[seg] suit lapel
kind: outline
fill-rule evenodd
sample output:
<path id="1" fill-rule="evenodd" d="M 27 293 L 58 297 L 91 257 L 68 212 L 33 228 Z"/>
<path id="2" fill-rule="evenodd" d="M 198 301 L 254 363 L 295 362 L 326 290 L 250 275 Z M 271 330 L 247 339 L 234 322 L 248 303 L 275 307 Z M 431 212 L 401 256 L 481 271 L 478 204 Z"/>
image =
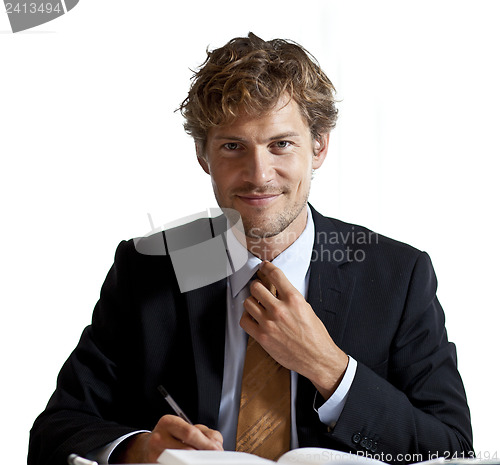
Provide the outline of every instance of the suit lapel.
<path id="1" fill-rule="evenodd" d="M 311 207 L 315 225 L 315 239 L 311 263 L 308 294 L 308 301 L 329 332 L 332 338 L 338 346 L 342 348 L 342 341 L 356 280 L 341 268 L 341 264 L 348 262 L 348 255 L 344 245 L 337 238 L 336 232 L 332 224 L 329 220 L 318 213 Z"/>
<path id="2" fill-rule="evenodd" d="M 221 395 L 224 364 L 224 351 L 226 312 L 226 278 L 213 284 L 186 293 L 186 299 L 189 318 L 198 392 L 198 415 L 197 422 L 204 424 L 212 428 L 216 428 L 217 424 Z"/>
<path id="3" fill-rule="evenodd" d="M 341 348 L 345 329 L 355 284 L 355 279 L 342 269 L 341 265 L 348 261 L 347 252 L 342 242 L 335 239 L 337 232 L 330 220 L 319 214 L 311 206 L 315 227 L 315 237 L 309 277 L 308 300 L 313 309 L 325 326 L 335 343 Z M 296 406 L 298 439 L 300 447 L 313 446 L 318 447 L 322 445 L 319 439 L 327 429 L 320 421 L 316 412 L 311 407 L 316 391 L 311 381 L 299 375 L 297 389 L 297 401 Z"/>

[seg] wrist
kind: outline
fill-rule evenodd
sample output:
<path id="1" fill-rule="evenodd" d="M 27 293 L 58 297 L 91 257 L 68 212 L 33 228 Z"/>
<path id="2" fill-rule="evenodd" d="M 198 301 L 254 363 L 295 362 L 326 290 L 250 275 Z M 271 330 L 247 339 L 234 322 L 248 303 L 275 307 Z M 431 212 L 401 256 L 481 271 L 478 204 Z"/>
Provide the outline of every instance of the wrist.
<path id="1" fill-rule="evenodd" d="M 142 432 L 144 433 L 139 433 L 128 438 L 118 445 L 109 458 L 109 464 L 143 463 L 147 463 L 148 461 L 145 452 L 147 448 L 146 444 L 151 433 Z"/>
<path id="2" fill-rule="evenodd" d="M 322 364 L 317 376 L 313 379 L 310 380 L 322 397 L 326 400 L 332 396 L 341 382 L 347 369 L 349 358 L 345 353 L 339 350 L 339 352 L 331 363 Z"/>

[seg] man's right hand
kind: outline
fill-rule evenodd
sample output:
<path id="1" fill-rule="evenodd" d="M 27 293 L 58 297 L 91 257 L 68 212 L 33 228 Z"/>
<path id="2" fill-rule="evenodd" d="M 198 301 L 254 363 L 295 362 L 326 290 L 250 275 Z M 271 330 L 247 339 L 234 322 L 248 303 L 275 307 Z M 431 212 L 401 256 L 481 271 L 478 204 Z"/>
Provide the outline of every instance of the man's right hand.
<path id="1" fill-rule="evenodd" d="M 179 417 L 172 415 L 165 415 L 159 421 L 151 433 L 140 433 L 129 438 L 119 445 L 117 449 L 113 452 L 110 463 L 155 463 L 162 452 L 166 449 L 211 450 L 223 450 L 223 439 L 220 432 L 209 428 L 203 425 L 191 425 Z"/>

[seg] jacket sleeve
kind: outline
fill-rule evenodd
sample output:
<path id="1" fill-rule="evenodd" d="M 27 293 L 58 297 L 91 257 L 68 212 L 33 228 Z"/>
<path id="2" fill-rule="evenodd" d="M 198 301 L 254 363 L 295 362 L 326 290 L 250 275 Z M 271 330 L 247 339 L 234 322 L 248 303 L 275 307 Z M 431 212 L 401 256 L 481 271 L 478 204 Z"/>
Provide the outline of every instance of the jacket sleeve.
<path id="1" fill-rule="evenodd" d="M 411 463 L 441 456 L 448 458 L 473 456 L 470 416 L 463 384 L 457 369 L 455 346 L 448 341 L 445 327 L 444 314 L 436 296 L 437 280 L 428 254 L 420 253 L 413 269 L 400 322 L 391 343 L 386 370 L 387 376 L 382 376 L 358 360 L 357 371 L 344 408 L 336 425 L 331 431 L 324 433 L 324 439 L 331 445 L 393 463 Z"/>
<path id="2" fill-rule="evenodd" d="M 119 359 L 127 355 L 127 348 L 122 341 L 126 341 L 127 328 L 126 322 L 129 303 L 127 296 L 127 287 L 125 243 L 121 243 L 117 250 L 114 264 L 107 276 L 102 288 L 100 299 L 95 308 L 92 324 L 84 330 L 78 345 L 63 366 L 59 374 L 56 389 L 45 410 L 36 420 L 31 431 L 28 458 L 28 465 L 49 465 L 66 464 L 69 453 L 85 454 L 135 429 L 131 426 L 126 426 L 119 421 L 119 416 L 111 412 L 111 404 L 120 402 L 121 390 L 117 382 Z"/>

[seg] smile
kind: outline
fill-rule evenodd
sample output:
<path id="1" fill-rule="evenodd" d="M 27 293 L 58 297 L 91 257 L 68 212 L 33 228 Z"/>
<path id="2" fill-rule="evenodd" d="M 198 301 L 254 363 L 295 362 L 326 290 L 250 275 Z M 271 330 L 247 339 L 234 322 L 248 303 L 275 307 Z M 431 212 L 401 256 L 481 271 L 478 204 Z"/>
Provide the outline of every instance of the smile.
<path id="1" fill-rule="evenodd" d="M 249 205 L 254 206 L 265 206 L 271 203 L 278 198 L 280 194 L 253 195 L 250 194 L 248 195 L 239 195 L 236 197 L 243 202 Z"/>

